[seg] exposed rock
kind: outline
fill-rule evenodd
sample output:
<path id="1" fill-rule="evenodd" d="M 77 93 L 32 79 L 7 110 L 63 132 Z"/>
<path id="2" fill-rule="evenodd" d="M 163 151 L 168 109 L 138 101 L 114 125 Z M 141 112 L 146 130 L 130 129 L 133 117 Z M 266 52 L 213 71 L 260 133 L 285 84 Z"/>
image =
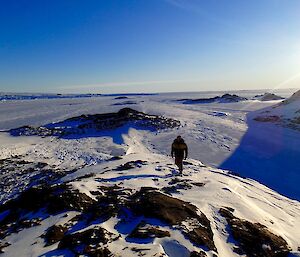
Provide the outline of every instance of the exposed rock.
<path id="1" fill-rule="evenodd" d="M 203 187 L 206 183 L 202 182 L 192 182 L 191 184 L 199 187 Z"/>
<path id="2" fill-rule="evenodd" d="M 259 116 L 254 118 L 255 121 L 264 122 L 279 122 L 281 120 L 279 116 L 273 115 L 269 116 Z"/>
<path id="3" fill-rule="evenodd" d="M 188 161 L 184 160 L 183 161 L 183 165 L 194 165 L 194 164 Z"/>
<path id="4" fill-rule="evenodd" d="M 230 102 L 236 102 L 248 100 L 247 98 L 238 96 L 239 95 L 233 94 L 225 94 L 221 96 L 221 101 Z"/>
<path id="5" fill-rule="evenodd" d="M 175 185 L 165 187 L 164 186 L 161 190 L 166 193 L 168 194 L 175 193 L 179 193 L 179 190 L 187 190 L 192 188 L 192 186 L 186 182 L 180 182 Z"/>
<path id="6" fill-rule="evenodd" d="M 128 97 L 126 96 L 119 96 L 114 98 L 115 100 L 128 99 Z"/>
<path id="7" fill-rule="evenodd" d="M 170 237 L 170 233 L 168 231 L 162 230 L 157 226 L 153 226 L 145 223 L 146 222 L 142 222 L 137 225 L 137 226 L 130 234 L 128 237 L 131 238 L 142 238 L 140 239 L 148 238 L 155 238 Z"/>
<path id="8" fill-rule="evenodd" d="M 76 117 L 70 118 L 60 122 L 48 124 L 40 127 L 34 127 L 26 126 L 10 130 L 11 135 L 18 136 L 24 135 L 55 136 L 63 137 L 73 135 L 81 135 L 89 132 L 90 131 L 99 131 L 115 129 L 129 123 L 133 126 L 143 129 L 149 129 L 158 130 L 162 129 L 180 127 L 180 121 L 155 115 L 150 115 L 128 108 L 124 108 L 115 113 L 111 113 L 88 115 L 83 115 Z"/>
<path id="9" fill-rule="evenodd" d="M 120 171 L 132 169 L 138 167 L 142 167 L 143 165 L 147 165 L 147 161 L 137 160 L 135 161 L 130 161 L 124 164 L 122 164 L 113 170 Z"/>
<path id="10" fill-rule="evenodd" d="M 25 219 L 21 219 L 18 213 L 12 212 L 10 212 L 9 215 L 4 218 L 0 223 L 0 239 L 2 239 L 9 235 L 9 234 L 18 232 L 26 228 L 31 228 L 29 227 L 37 226 L 41 224 L 41 218 Z"/>
<path id="11" fill-rule="evenodd" d="M 35 226 L 41 225 L 41 220 L 43 219 L 39 218 L 34 218 L 32 219 L 22 219 L 17 222 L 18 224 L 18 230 L 22 230 L 24 228 L 29 228 Z"/>
<path id="12" fill-rule="evenodd" d="M 173 178 L 168 184 L 172 186 L 167 186 L 162 188 L 161 190 L 166 193 L 169 194 L 175 193 L 179 193 L 179 190 L 187 190 L 192 188 L 192 186 L 187 182 L 191 181 L 189 179 L 185 179 Z"/>
<path id="13" fill-rule="evenodd" d="M 255 97 L 261 101 L 269 101 L 276 100 L 280 100 L 284 99 L 283 97 L 276 95 L 272 93 L 266 93 L 260 96 L 257 96 Z"/>
<path id="14" fill-rule="evenodd" d="M 132 247 L 130 248 L 132 252 L 138 253 L 138 256 L 144 256 L 147 254 L 144 252 L 151 250 L 150 248 L 142 248 Z M 165 257 L 165 255 L 161 254 L 163 255 L 159 255 L 158 257 Z"/>
<path id="15" fill-rule="evenodd" d="M 190 257 L 207 257 L 207 254 L 206 253 L 202 251 L 200 252 L 193 251 L 190 253 Z"/>
<path id="16" fill-rule="evenodd" d="M 158 218 L 167 223 L 173 225 L 179 225 L 183 221 L 192 216 L 197 216 L 196 211 L 196 207 L 190 204 L 180 200 L 163 194 L 157 191 L 153 191 L 147 188 L 143 188 L 133 196 L 132 206 L 133 210 L 139 214 L 145 214 L 145 216 Z"/>
<path id="17" fill-rule="evenodd" d="M 253 120 L 264 122 L 272 122 L 277 124 L 275 125 L 280 125 L 292 129 L 300 131 L 300 90 L 296 92 L 290 97 L 284 100 L 279 103 L 268 108 L 264 109 L 264 111 L 259 113 L 257 118 L 256 116 Z"/>
<path id="18" fill-rule="evenodd" d="M 68 229 L 67 228 L 67 227 L 60 225 L 54 225 L 48 229 L 44 237 L 46 242 L 46 246 L 51 245 L 61 240 L 64 236 Z"/>
<path id="19" fill-rule="evenodd" d="M 87 209 L 83 211 L 78 220 L 84 221 L 88 224 L 96 220 L 105 221 L 112 217 L 116 216 L 124 205 L 131 193 L 131 189 L 125 189 L 117 186 L 113 186 L 109 187 L 101 186 L 98 191 L 93 191 L 93 195 L 96 195 L 97 202 L 93 204 Z"/>
<path id="20" fill-rule="evenodd" d="M 11 245 L 10 243 L 6 242 L 0 242 L 0 253 L 4 253 L 4 248 L 5 248 Z"/>
<path id="21" fill-rule="evenodd" d="M 9 201 L 0 207 L 0 212 L 7 212 L 7 215 L 0 221 L 0 236 L 3 238 L 10 234 L 21 230 L 24 228 L 39 225 L 41 220 L 39 217 L 31 220 L 24 219 L 23 216 L 31 212 L 36 213 L 42 209 L 50 214 L 53 214 L 72 210 L 77 211 L 83 211 L 88 209 L 92 205 L 97 202 L 85 194 L 81 193 L 77 190 L 71 190 L 67 185 L 63 184 L 62 185 L 50 187 L 33 187 L 21 193 L 19 197 Z"/>
<path id="22" fill-rule="evenodd" d="M 234 216 L 230 209 L 221 208 L 219 211 L 222 216 L 225 217 L 229 225 L 233 237 L 239 244 L 239 248 L 249 257 L 287 257 L 291 250 L 288 245 L 286 241 L 280 236 L 276 235 L 271 232 L 264 226 L 258 223 L 252 223 L 248 221 L 238 218 Z"/>
<path id="23" fill-rule="evenodd" d="M 57 136 L 61 135 L 61 130 L 57 129 L 50 129 L 46 127 L 40 126 L 42 127 L 32 127 L 27 125 L 18 128 L 9 130 L 10 134 L 13 136 L 27 136 L 38 135 L 43 137 L 46 136 Z"/>
<path id="24" fill-rule="evenodd" d="M 9 208 L 15 210 L 24 210 L 28 211 L 35 212 L 42 208 L 42 207 L 46 207 L 48 212 L 52 214 L 69 210 L 73 210 L 80 211 L 86 209 L 95 202 L 89 197 L 85 194 L 81 193 L 77 190 L 73 190 L 69 188 L 66 184 L 56 186 L 40 187 L 33 187 L 25 191 L 16 199 L 10 201 L 5 205 Z"/>
<path id="25" fill-rule="evenodd" d="M 105 247 L 100 245 L 108 243 L 108 239 L 112 234 L 100 227 L 96 227 L 91 229 L 80 232 L 72 234 L 65 235 L 61 240 L 58 246 L 59 249 L 68 249 L 77 255 L 81 255 L 82 254 L 93 257 L 95 256 L 106 257 L 112 256 L 109 250 Z"/>
<path id="26" fill-rule="evenodd" d="M 191 99 L 182 99 L 176 100 L 183 102 L 184 104 L 188 104 L 207 103 L 212 103 L 216 102 L 225 103 L 229 103 L 243 101 L 248 100 L 247 98 L 238 96 L 239 95 L 231 94 L 223 94 L 225 95 L 209 98 Z"/>
<path id="27" fill-rule="evenodd" d="M 168 183 L 170 185 L 174 185 L 180 183 L 192 181 L 189 179 L 182 179 L 175 177 L 176 178 L 172 178 Z"/>
<path id="28" fill-rule="evenodd" d="M 114 156 L 107 161 L 110 161 L 120 160 L 123 158 L 120 156 Z"/>
<path id="29" fill-rule="evenodd" d="M 183 232 L 193 243 L 206 246 L 212 250 L 216 250 L 213 239 L 213 233 L 209 221 L 206 216 L 193 205 L 189 203 L 166 195 L 148 188 L 142 188 L 140 191 L 133 195 L 131 203 L 129 207 L 137 214 L 147 217 L 156 218 L 161 220 L 172 226 L 176 226 L 183 231 Z M 189 222 L 189 227 L 185 226 Z"/>
<path id="30" fill-rule="evenodd" d="M 46 163 L 42 162 L 35 162 L 24 160 L 22 156 L 12 156 L 12 157 L 5 159 L 0 160 L 1 179 L 0 184 L 0 204 L 2 204 L 10 199 L 17 197 L 21 192 L 27 189 L 32 186 L 43 186 L 48 184 L 59 179 L 67 174 L 74 172 L 76 170 L 62 170 L 56 169 L 52 166 L 50 166 Z M 18 186 L 15 185 L 15 181 L 18 181 Z"/>

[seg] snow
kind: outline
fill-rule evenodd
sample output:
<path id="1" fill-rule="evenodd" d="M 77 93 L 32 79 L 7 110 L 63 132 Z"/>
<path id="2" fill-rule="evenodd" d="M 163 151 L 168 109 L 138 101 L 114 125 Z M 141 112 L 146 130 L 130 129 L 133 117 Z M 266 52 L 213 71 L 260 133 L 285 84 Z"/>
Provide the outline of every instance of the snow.
<path id="1" fill-rule="evenodd" d="M 188 163 L 184 165 L 184 179 L 189 179 L 193 182 L 202 182 L 203 186 L 194 186 L 190 189 L 171 194 L 175 197 L 192 203 L 207 216 L 211 223 L 215 243 L 220 257 L 241 256 L 233 251 L 234 241 L 226 228 L 226 221 L 217 211 L 222 207 L 230 207 L 235 209 L 235 216 L 267 226 L 269 230 L 285 239 L 293 251 L 294 256 L 299 256 L 300 226 L 299 156 L 300 134 L 297 130 L 271 123 L 260 123 L 253 120 L 254 115 L 267 108 L 277 111 L 273 106 L 281 106 L 279 101 L 271 101 L 263 102 L 252 100 L 235 103 L 220 103 L 186 105 L 173 100 L 185 97 L 176 93 L 144 96 L 131 96 L 131 100 L 137 102 L 136 109 L 150 114 L 156 114 L 180 120 L 183 126 L 175 130 L 164 130 L 156 132 L 127 128 L 118 133 L 122 140 L 113 140 L 114 134 L 107 134 L 69 139 L 31 136 L 27 137 L 13 137 L 5 132 L 0 133 L 0 159 L 8 158 L 15 155 L 23 156 L 26 161 L 45 162 L 59 169 L 66 170 L 76 169 L 76 171 L 61 178 L 58 182 L 69 182 L 73 188 L 94 198 L 90 191 L 97 191 L 100 185 L 116 185 L 136 191 L 145 186 L 160 188 L 166 187 L 177 172 L 174 161 L 170 156 L 170 144 L 177 135 L 182 135 L 189 147 Z M 91 114 L 117 111 L 120 107 L 113 105 L 114 96 L 102 97 L 24 100 L 0 102 L 0 129 L 5 130 L 25 125 L 40 126 L 83 114 Z M 93 224 L 104 228 L 120 237 L 114 241 L 108 243 L 108 248 L 117 256 L 140 256 L 132 248 L 142 249 L 146 257 L 156 254 L 173 257 L 180 256 L 188 256 L 191 251 L 206 251 L 208 256 L 213 256 L 213 252 L 194 245 L 175 227 L 159 224 L 165 230 L 170 232 L 171 238 L 156 238 L 149 242 L 129 241 L 127 235 L 140 220 L 135 220 L 131 223 L 121 225 L 119 217 L 113 217 L 103 223 Z M 47 228 L 55 224 L 63 224 L 77 213 L 69 212 L 46 218 L 42 221 L 42 225 L 28 228 L 11 235 L 6 240 L 12 244 L 4 249 L 2 256 L 43 256 L 74 256 L 70 251 L 56 250 L 57 244 L 46 247 L 41 236 Z M 137 160 L 147 161 L 147 165 L 140 165 L 130 170 L 116 171 L 116 167 L 127 162 Z M 94 176 L 75 180 L 93 172 Z M 185 222 L 186 229 L 190 229 L 193 223 Z M 227 170 L 235 171 L 245 177 L 237 176 Z M 158 220 L 146 220 L 151 224 L 158 224 Z M 110 160 L 113 156 L 122 156 L 122 159 Z M 14 186 L 18 189 L 18 181 L 14 181 Z"/>

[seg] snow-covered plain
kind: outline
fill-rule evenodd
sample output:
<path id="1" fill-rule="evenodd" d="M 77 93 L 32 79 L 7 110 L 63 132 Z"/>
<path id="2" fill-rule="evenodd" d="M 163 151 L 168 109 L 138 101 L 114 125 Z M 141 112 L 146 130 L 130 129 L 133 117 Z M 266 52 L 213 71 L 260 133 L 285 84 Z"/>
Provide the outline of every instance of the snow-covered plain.
<path id="1" fill-rule="evenodd" d="M 300 173 L 299 163 L 300 155 L 300 131 L 279 124 L 257 122 L 252 119 L 263 109 L 278 105 L 281 101 L 266 101 L 250 100 L 233 103 L 185 104 L 176 100 L 184 98 L 192 99 L 217 96 L 223 93 L 177 93 L 137 96 L 132 95 L 125 99 L 118 99 L 114 96 L 103 96 L 84 98 L 13 100 L 0 102 L 0 143 L 0 159 L 13 158 L 14 156 L 32 163 L 43 162 L 54 169 L 62 171 L 75 170 L 54 182 L 65 183 L 94 199 L 96 197 L 91 192 L 99 190 L 99 186 L 118 186 L 136 191 L 145 186 L 161 189 L 167 187 L 177 171 L 170 154 L 170 146 L 176 135 L 182 135 L 189 147 L 189 155 L 182 179 L 186 179 L 193 186 L 170 193 L 173 197 L 192 203 L 210 220 L 218 256 L 222 257 L 243 256 L 234 251 L 235 242 L 227 228 L 226 219 L 219 214 L 219 208 L 230 207 L 234 209 L 234 215 L 254 223 L 258 222 L 266 226 L 270 231 L 286 240 L 292 251 L 294 256 L 299 256 L 300 238 L 300 191 L 299 187 Z M 40 126 L 80 115 L 113 112 L 127 106 L 129 100 L 129 107 L 146 113 L 159 115 L 180 120 L 182 126 L 176 129 L 167 129 L 156 132 L 132 129 L 111 131 L 111 135 L 90 136 L 70 139 L 51 137 L 26 136 L 16 137 L 10 136 L 7 130 L 25 125 Z M 112 217 L 106 221 L 90 225 L 89 228 L 99 226 L 120 237 L 107 243 L 108 249 L 116 256 L 188 256 L 193 251 L 205 251 L 208 257 L 217 252 L 192 244 L 177 228 L 141 217 L 137 220 L 121 227 L 119 217 Z M 52 225 L 65 223 L 77 214 L 67 211 L 61 214 L 44 218 L 39 226 L 28 228 L 8 236 L 4 241 L 11 243 L 4 250 L 3 256 L 74 256 L 70 251 L 56 250 L 58 243 L 45 247 L 44 239 L 40 237 Z M 142 219 L 157 225 L 170 233 L 171 237 L 155 238 L 147 242 L 135 240 L 128 240 L 128 235 Z M 20 191 L 30 186 L 30 174 L 23 175 L 13 171 L 8 181 L 9 172 L 1 172 L 0 179 L 6 179 L 11 185 L 6 185 L 6 191 L 1 192 L 1 202 L 5 201 Z M 129 170 L 117 171 L 116 167 L 131 161 L 146 160 L 148 165 L 141 165 Z M 256 91 L 234 92 L 241 96 L 250 98 L 260 93 Z M 116 133 L 120 133 L 124 140 L 123 144 L 118 144 L 112 140 Z M 277 92 L 284 97 L 289 97 L 295 90 Z M 85 230 L 86 228 L 73 228 L 71 232 Z M 121 156 L 122 159 L 110 160 L 115 156 Z M 223 169 L 231 170 L 236 173 L 229 172 Z M 233 175 L 239 173 L 244 177 Z"/>

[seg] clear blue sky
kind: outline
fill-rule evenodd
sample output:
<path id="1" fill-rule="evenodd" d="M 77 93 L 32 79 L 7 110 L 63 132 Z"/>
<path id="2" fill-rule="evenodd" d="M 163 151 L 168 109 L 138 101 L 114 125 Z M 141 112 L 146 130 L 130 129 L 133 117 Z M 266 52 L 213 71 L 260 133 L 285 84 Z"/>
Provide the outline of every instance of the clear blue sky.
<path id="1" fill-rule="evenodd" d="M 261 88 L 300 87 L 300 0 L 294 0 L 85 0 L 11 0 L 0 2 L 0 91 L 29 92 L 95 92 L 99 93 L 126 92 L 195 91 L 206 90 L 253 89 Z"/>

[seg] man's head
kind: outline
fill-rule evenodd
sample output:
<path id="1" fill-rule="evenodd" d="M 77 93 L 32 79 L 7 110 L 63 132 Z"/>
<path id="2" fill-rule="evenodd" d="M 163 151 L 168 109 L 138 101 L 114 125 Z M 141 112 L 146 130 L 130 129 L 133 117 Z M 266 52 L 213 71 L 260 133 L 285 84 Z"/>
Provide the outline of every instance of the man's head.
<path id="1" fill-rule="evenodd" d="M 177 137 L 175 140 L 176 141 L 179 143 L 183 143 L 185 141 L 183 139 L 180 135 L 178 136 Z"/>

